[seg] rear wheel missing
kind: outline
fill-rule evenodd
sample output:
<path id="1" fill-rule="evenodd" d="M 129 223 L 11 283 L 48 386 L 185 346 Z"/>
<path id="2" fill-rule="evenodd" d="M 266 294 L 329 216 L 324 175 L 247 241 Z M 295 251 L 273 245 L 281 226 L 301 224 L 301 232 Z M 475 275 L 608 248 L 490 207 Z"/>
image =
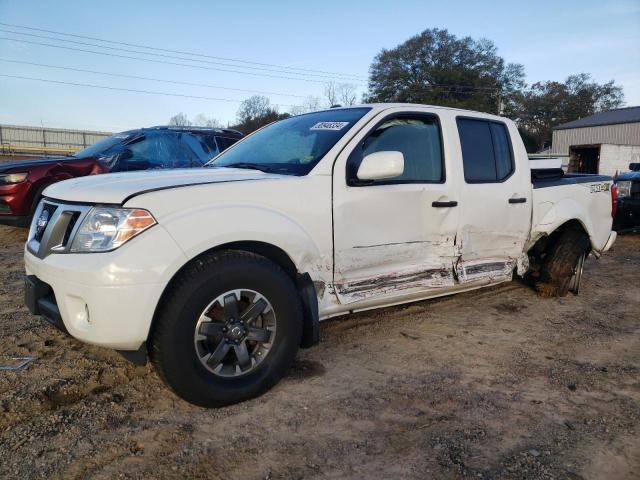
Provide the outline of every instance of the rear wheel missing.
<path id="1" fill-rule="evenodd" d="M 584 265 L 587 255 L 588 254 L 584 253 L 579 256 L 573 271 L 573 275 L 571 277 L 568 288 L 570 292 L 577 295 L 579 292 L 581 282 L 584 268 Z"/>
<path id="2" fill-rule="evenodd" d="M 583 232 L 576 230 L 568 230 L 560 236 L 550 249 L 544 260 L 539 279 L 536 283 L 536 289 L 541 296 L 566 296 L 569 291 L 577 295 L 579 290 L 584 268 L 584 263 L 590 246 L 589 239 Z"/>

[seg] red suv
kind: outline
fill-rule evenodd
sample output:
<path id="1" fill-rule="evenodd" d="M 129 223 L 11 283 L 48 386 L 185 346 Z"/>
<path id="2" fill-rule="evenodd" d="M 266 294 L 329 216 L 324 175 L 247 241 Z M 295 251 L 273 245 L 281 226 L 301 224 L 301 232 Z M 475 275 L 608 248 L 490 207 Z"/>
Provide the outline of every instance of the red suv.
<path id="1" fill-rule="evenodd" d="M 48 158 L 0 163 L 0 224 L 19 226 L 28 226 L 43 191 L 48 185 L 59 181 L 82 176 L 105 173 L 164 168 L 184 168 L 199 167 L 241 138 L 243 134 L 237 130 L 190 127 L 151 127 L 124 132 L 108 137 L 69 157 L 61 158 Z"/>

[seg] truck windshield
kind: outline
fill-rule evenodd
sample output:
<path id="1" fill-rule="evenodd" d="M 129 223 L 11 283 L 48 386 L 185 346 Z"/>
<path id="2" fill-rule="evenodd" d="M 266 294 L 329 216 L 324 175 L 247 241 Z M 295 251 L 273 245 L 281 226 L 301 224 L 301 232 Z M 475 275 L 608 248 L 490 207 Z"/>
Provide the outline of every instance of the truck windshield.
<path id="1" fill-rule="evenodd" d="M 297 175 L 306 175 L 354 124 L 368 112 L 371 108 L 360 108 L 336 109 L 296 116 L 276 122 L 248 137 L 218 156 L 205 166 L 212 167 L 246 168 L 282 174 Z"/>
<path id="2" fill-rule="evenodd" d="M 126 133 L 119 133 L 103 139 L 84 149 L 72 155 L 77 158 L 85 158 L 97 156 L 114 146 L 131 138 L 132 134 L 124 132 Z"/>

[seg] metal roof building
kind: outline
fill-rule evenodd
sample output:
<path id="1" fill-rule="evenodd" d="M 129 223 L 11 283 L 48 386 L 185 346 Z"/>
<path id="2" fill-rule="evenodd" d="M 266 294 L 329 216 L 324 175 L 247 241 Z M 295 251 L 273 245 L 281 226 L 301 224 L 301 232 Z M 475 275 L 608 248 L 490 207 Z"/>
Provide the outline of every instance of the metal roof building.
<path id="1" fill-rule="evenodd" d="M 554 128 L 552 140 L 552 154 L 561 155 L 569 155 L 568 172 L 597 173 L 613 175 L 617 172 L 627 171 L 630 162 L 640 162 L 640 106 L 617 109 L 599 113 L 563 124 Z"/>

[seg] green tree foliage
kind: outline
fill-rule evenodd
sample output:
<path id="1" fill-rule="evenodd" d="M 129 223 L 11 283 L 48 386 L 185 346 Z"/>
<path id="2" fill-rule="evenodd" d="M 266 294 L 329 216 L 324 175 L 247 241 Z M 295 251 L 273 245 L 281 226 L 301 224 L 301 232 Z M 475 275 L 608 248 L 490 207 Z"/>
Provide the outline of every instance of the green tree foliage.
<path id="1" fill-rule="evenodd" d="M 392 49 L 380 51 L 370 68 L 369 91 L 364 100 L 370 102 L 404 102 L 450 106 L 495 113 L 512 102 L 512 95 L 524 87 L 524 74 L 522 65 L 505 63 L 504 59 L 497 55 L 497 49 L 491 41 L 485 39 L 475 40 L 469 37 L 459 38 L 443 29 L 428 29 Z"/>
<path id="2" fill-rule="evenodd" d="M 289 113 L 279 113 L 276 109 L 271 106 L 268 98 L 263 96 L 255 95 L 243 101 L 241 104 L 237 114 L 237 124 L 232 127 L 246 134 L 248 134 L 268 124 L 281 119 L 289 117 Z"/>
<path id="3" fill-rule="evenodd" d="M 505 114 L 517 122 L 519 126 L 529 138 L 530 142 L 527 146 L 529 151 L 538 151 L 550 145 L 553 127 L 574 120 L 619 107 L 624 103 L 624 95 L 621 87 L 617 85 L 612 81 L 602 84 L 593 81 L 589 74 L 570 75 L 565 82 L 548 81 L 535 83 L 531 87 L 516 94 Z"/>

